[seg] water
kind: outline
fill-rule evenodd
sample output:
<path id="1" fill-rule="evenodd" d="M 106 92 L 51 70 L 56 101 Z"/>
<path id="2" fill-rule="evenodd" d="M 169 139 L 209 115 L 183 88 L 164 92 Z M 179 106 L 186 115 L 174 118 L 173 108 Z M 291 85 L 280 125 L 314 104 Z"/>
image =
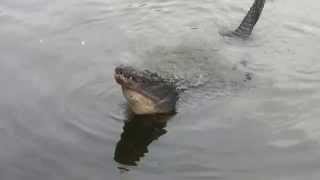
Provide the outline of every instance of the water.
<path id="1" fill-rule="evenodd" d="M 157 0 L 80 0 L 58 1 L 36 0 L 28 1 L 0 0 L 0 51 L 1 55 L 0 66 L 0 176 L 2 180 L 69 179 L 111 180 L 122 179 L 190 179 L 283 180 L 320 179 L 320 127 L 318 106 L 320 102 L 320 68 L 317 54 L 320 50 L 320 21 L 319 2 L 312 0 L 301 1 L 295 0 L 267 1 L 263 14 L 251 38 L 247 41 L 222 38 L 219 33 L 236 28 L 253 1 L 249 0 L 234 1 L 224 0 L 209 1 Z M 178 113 L 170 117 L 132 117 L 126 113 L 126 106 L 119 87 L 113 80 L 113 70 L 117 64 L 129 64 L 159 72 L 164 76 L 175 76 L 189 81 L 184 84 L 189 90 L 181 96 L 178 105 Z M 247 72 L 252 76 L 252 80 L 244 82 Z"/>

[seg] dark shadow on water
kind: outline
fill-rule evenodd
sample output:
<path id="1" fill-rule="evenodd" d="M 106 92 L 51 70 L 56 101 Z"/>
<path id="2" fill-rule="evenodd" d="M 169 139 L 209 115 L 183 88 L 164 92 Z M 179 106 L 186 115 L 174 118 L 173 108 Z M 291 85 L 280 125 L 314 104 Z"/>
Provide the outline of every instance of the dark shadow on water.
<path id="1" fill-rule="evenodd" d="M 119 163 L 123 165 L 136 166 L 140 159 L 145 156 L 146 153 L 148 153 L 148 146 L 155 140 L 166 133 L 168 131 L 165 129 L 167 121 L 173 116 L 171 115 L 135 115 L 129 114 L 127 119 L 124 123 L 123 131 L 120 139 L 116 145 L 114 155 L 114 160 Z"/>

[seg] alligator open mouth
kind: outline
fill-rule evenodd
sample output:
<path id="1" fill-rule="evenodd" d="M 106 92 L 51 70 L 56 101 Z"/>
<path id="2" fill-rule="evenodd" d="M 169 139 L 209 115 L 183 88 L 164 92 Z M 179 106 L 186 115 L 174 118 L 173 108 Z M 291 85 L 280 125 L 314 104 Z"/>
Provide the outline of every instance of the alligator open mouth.
<path id="1" fill-rule="evenodd" d="M 117 83 L 121 85 L 123 94 L 127 100 L 130 108 L 132 109 L 134 113 L 139 114 L 165 113 L 167 113 L 174 111 L 174 107 L 176 103 L 178 94 L 177 94 L 175 86 L 171 83 L 169 83 L 158 75 L 147 70 L 138 70 L 132 67 L 128 66 L 121 66 L 116 67 L 114 77 Z"/>

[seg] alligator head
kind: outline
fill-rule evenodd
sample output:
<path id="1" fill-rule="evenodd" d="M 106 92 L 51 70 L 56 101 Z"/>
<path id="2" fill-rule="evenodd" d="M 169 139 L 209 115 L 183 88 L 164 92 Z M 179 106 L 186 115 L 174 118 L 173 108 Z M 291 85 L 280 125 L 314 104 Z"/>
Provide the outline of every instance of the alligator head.
<path id="1" fill-rule="evenodd" d="M 178 95 L 176 87 L 174 83 L 167 80 L 161 77 L 157 74 L 151 72 L 147 70 L 138 70 L 132 67 L 120 65 L 121 66 L 116 67 L 114 76 L 117 83 L 121 85 L 123 94 L 126 99 L 131 110 L 136 114 L 162 114 L 173 113 L 175 110 L 176 101 L 178 100 Z"/>

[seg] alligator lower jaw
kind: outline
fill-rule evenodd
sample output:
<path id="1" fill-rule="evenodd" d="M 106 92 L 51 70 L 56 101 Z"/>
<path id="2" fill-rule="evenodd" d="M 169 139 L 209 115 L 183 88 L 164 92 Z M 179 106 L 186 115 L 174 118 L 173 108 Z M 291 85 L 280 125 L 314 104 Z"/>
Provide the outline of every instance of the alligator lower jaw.
<path id="1" fill-rule="evenodd" d="M 146 96 L 134 90 L 129 89 L 122 87 L 123 94 L 127 100 L 130 108 L 135 114 L 154 114 L 159 113 L 159 111 L 156 104 L 153 100 Z"/>
<path id="2" fill-rule="evenodd" d="M 144 95 L 137 91 L 130 89 L 129 89 L 122 87 L 122 91 L 124 96 L 127 100 L 129 107 L 132 111 L 134 114 L 141 115 L 160 114 L 173 114 L 175 110 L 167 107 L 168 106 L 158 105 L 161 104 L 161 100 L 155 100 L 149 97 Z"/>

